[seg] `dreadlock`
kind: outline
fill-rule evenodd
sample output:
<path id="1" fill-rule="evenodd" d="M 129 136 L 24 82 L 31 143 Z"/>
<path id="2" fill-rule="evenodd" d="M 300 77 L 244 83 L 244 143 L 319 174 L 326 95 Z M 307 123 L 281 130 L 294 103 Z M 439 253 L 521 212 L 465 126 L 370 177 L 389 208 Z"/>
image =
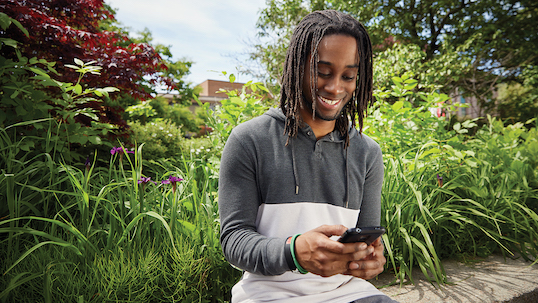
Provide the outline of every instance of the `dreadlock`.
<path id="1" fill-rule="evenodd" d="M 286 56 L 282 81 L 280 107 L 286 117 L 285 132 L 288 136 L 288 143 L 290 138 L 295 137 L 302 122 L 298 109 L 302 107 L 304 74 L 306 62 L 309 55 L 311 56 L 310 65 L 310 87 L 313 100 L 317 98 L 316 94 L 318 66 L 318 46 L 324 36 L 339 34 L 349 35 L 356 39 L 359 58 L 359 66 L 356 87 L 352 98 L 346 105 L 341 116 L 336 119 L 336 128 L 345 139 L 347 148 L 349 144 L 349 119 L 354 128 L 356 124 L 356 117 L 358 117 L 359 127 L 359 132 L 362 133 L 364 116 L 368 105 L 373 105 L 372 88 L 373 84 L 372 73 L 372 48 L 369 36 L 364 26 L 350 15 L 333 10 L 314 11 L 304 17 L 294 30 Z M 311 107 L 315 112 L 315 101 Z"/>

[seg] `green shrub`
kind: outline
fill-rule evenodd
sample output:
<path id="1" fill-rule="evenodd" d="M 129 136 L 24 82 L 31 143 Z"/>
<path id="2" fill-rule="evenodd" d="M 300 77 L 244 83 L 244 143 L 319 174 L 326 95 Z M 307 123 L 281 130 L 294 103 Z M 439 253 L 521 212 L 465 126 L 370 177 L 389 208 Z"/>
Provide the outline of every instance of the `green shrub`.
<path id="1" fill-rule="evenodd" d="M 167 120 L 177 125 L 181 129 L 183 133 L 192 132 L 198 132 L 200 126 L 204 124 L 204 120 L 199 117 L 190 111 L 189 105 L 184 105 L 177 103 L 169 104 L 169 101 L 165 98 L 160 96 L 155 98 L 135 105 L 129 106 L 126 110 L 129 114 L 129 118 L 134 122 L 138 122 L 143 125 L 150 122 L 155 122 L 161 120 Z"/>
<path id="2" fill-rule="evenodd" d="M 173 105 L 168 107 L 168 109 L 166 113 L 163 117 L 172 121 L 177 125 L 181 125 L 182 132 L 198 132 L 200 126 L 204 124 L 204 121 L 196 117 L 187 106 L 182 106 L 178 104 Z"/>
<path id="3" fill-rule="evenodd" d="M 101 67 L 93 65 L 95 61 L 86 63 L 74 58 L 75 65 L 65 65 L 80 75 L 75 83 L 63 83 L 52 78 L 48 73 L 57 74 L 54 68 L 55 62 L 48 62 L 43 59 L 23 57 L 17 47 L 17 41 L 2 38 L 0 47 L 12 47 L 17 59 L 9 59 L 0 55 L 0 127 L 9 134 L 13 142 L 17 142 L 18 148 L 23 151 L 32 151 L 34 156 L 43 153 L 49 153 L 53 158 L 60 157 L 67 161 L 79 161 L 85 157 L 78 152 L 90 146 L 111 145 L 105 138 L 119 131 L 119 127 L 110 121 L 106 122 L 100 118 L 97 104 L 103 103 L 108 98 L 109 94 L 118 90 L 112 87 L 98 88 L 84 87 L 83 79 L 86 74 L 100 74 Z M 11 30 L 10 24 L 16 24 L 22 29 L 19 23 L 0 12 L 2 30 Z M 34 121 L 30 124 L 24 122 Z"/>
<path id="4" fill-rule="evenodd" d="M 211 137 L 213 146 L 219 150 L 223 149 L 225 143 L 234 127 L 253 118 L 263 114 L 268 108 L 262 101 L 263 97 L 268 91 L 262 83 L 249 81 L 240 90 L 222 91 L 227 94 L 228 98 L 221 101 L 221 105 L 211 109 L 209 103 L 202 104 L 198 100 L 199 106 L 207 113 L 207 125 L 213 129 Z M 232 74 L 229 75 L 230 82 L 235 82 L 235 76 Z"/>
<path id="5" fill-rule="evenodd" d="M 185 140 L 184 135 L 180 128 L 175 124 L 167 120 L 155 120 L 144 125 L 139 122 L 135 122 L 131 123 L 132 134 L 130 138 L 132 144 L 144 144 L 144 158 L 150 160 L 157 160 L 161 158 L 178 158 L 182 155 Z"/>

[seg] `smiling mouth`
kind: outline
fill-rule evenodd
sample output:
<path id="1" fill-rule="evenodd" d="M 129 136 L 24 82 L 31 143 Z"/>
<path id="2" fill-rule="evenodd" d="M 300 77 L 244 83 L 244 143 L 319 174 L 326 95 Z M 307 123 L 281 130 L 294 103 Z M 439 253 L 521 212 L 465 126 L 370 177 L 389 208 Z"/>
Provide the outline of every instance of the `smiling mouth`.
<path id="1" fill-rule="evenodd" d="M 323 102 L 329 105 L 334 105 L 340 102 L 342 99 L 333 100 L 325 98 L 321 96 L 318 96 L 322 102 Z"/>

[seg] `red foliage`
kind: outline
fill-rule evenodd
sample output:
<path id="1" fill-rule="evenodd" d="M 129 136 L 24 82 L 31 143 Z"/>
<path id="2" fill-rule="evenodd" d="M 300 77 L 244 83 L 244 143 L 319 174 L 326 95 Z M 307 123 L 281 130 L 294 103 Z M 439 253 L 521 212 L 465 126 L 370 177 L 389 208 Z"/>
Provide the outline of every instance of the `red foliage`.
<path id="1" fill-rule="evenodd" d="M 63 64 L 73 64 L 73 59 L 78 58 L 86 62 L 96 60 L 96 64 L 103 67 L 101 75 L 88 75 L 84 82 L 91 87 L 99 87 L 112 86 L 119 88 L 122 92 L 141 100 L 149 98 L 149 92 L 144 85 L 144 76 L 153 84 L 161 82 L 171 86 L 172 82 L 168 79 L 158 76 L 157 73 L 166 69 L 162 59 L 150 45 L 129 43 L 127 36 L 118 33 L 101 30 L 99 26 L 101 21 L 115 18 L 105 7 L 102 0 L 0 0 L 0 10 L 12 18 L 17 20 L 30 32 L 30 37 L 26 37 L 21 31 L 15 30 L 8 31 L 2 35 L 20 42 L 23 56 L 43 58 L 53 62 L 58 62 L 57 70 L 61 75 L 59 81 L 74 83 L 79 75 L 69 68 L 64 68 Z M 129 45 L 124 47 L 120 45 Z"/>

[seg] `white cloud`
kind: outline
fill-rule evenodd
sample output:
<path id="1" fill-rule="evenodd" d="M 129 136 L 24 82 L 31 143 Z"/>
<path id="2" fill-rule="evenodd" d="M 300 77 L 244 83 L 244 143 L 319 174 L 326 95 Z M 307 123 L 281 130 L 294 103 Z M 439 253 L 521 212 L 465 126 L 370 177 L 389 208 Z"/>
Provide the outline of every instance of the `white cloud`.
<path id="1" fill-rule="evenodd" d="M 228 56 L 235 53 L 240 53 L 247 47 L 241 42 L 256 33 L 255 24 L 258 17 L 258 12 L 265 4 L 265 0 L 230 0 L 226 1 L 218 0 L 155 0 L 151 1 L 143 0 L 105 0 L 112 7 L 118 9 L 116 17 L 121 23 L 132 28 L 134 32 L 142 30 L 146 27 L 152 32 L 155 42 L 170 46 L 175 59 L 179 59 L 185 57 L 195 62 L 191 69 L 190 80 L 196 84 L 208 78 L 215 78 L 216 74 L 207 70 L 235 72 L 235 65 Z"/>

